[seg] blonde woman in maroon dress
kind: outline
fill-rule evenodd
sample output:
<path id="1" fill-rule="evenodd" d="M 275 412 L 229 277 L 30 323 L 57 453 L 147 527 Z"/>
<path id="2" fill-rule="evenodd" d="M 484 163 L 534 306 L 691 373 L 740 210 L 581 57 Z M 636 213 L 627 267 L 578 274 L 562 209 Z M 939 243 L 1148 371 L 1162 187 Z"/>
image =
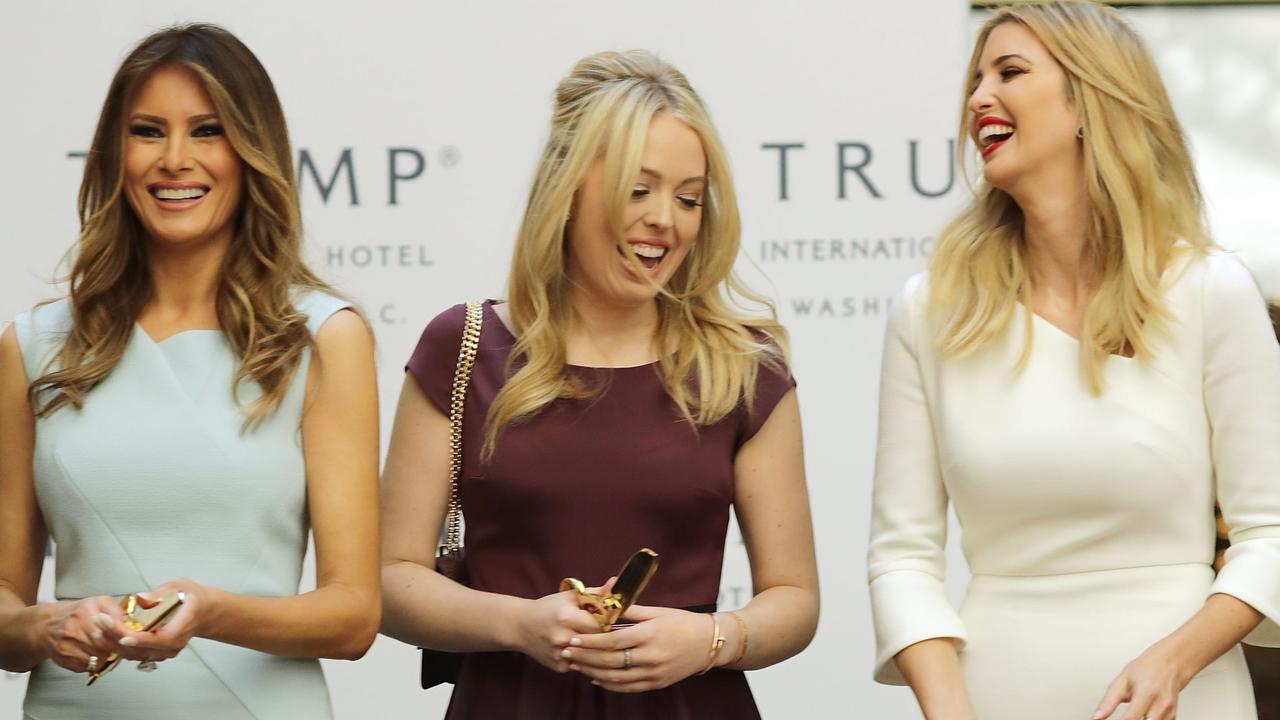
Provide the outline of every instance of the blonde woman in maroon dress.
<path id="1" fill-rule="evenodd" d="M 448 717 L 746 719 L 759 715 L 742 671 L 775 664 L 803 650 L 815 632 L 818 592 L 796 393 L 785 363 L 785 333 L 774 318 L 735 313 L 729 294 L 760 301 L 731 274 L 739 245 L 738 211 L 725 154 L 700 100 L 681 73 L 646 51 L 596 54 L 581 61 L 557 88 L 553 122 L 515 248 L 506 303 L 486 302 L 479 351 L 466 402 L 461 490 L 470 588 L 433 572 L 436 542 L 448 503 L 448 404 L 463 326 L 463 307 L 446 310 L 428 325 L 408 365 L 384 475 L 384 633 L 419 646 L 467 652 Z M 658 551 L 662 565 L 629 618 L 637 624 L 604 634 L 571 592 L 556 592 L 561 578 L 571 576 L 602 584 L 640 546 Z M 736 513 L 750 559 L 754 598 L 733 613 L 715 610 L 730 508 Z"/>

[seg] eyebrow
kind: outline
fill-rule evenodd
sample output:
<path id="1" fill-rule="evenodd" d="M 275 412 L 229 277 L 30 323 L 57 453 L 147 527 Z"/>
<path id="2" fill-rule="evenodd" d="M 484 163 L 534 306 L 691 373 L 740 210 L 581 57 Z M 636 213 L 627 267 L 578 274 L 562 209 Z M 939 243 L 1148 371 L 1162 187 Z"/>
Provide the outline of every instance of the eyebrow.
<path id="1" fill-rule="evenodd" d="M 649 168 L 642 167 L 640 170 L 641 174 L 648 175 L 656 179 L 662 179 L 662 174 Z M 706 177 L 702 175 L 689 177 L 683 180 L 677 185 L 684 185 L 696 181 L 705 183 Z"/>
<path id="2" fill-rule="evenodd" d="M 168 121 L 164 118 L 157 116 L 140 113 L 135 113 L 129 118 L 132 120 L 140 120 L 153 123 L 159 125 L 168 125 Z M 188 123 L 194 124 L 210 120 L 217 120 L 217 114 L 208 113 L 206 114 L 195 115 L 188 118 Z"/>
<path id="3" fill-rule="evenodd" d="M 1011 59 L 1018 59 L 1030 65 L 1034 64 L 1024 56 L 1017 53 L 1007 53 L 996 58 L 989 64 L 992 66 L 998 66 L 1004 62 Z M 974 73 L 972 80 L 976 82 L 980 81 L 981 77 L 981 69 L 980 69 Z"/>

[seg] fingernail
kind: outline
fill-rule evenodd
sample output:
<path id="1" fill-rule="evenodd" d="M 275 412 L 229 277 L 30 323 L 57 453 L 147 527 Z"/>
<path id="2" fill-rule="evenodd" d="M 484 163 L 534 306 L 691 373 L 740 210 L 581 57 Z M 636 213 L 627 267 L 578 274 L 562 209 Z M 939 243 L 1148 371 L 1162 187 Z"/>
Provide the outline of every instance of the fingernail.
<path id="1" fill-rule="evenodd" d="M 110 616 L 105 613 L 101 612 L 94 615 L 94 621 L 98 626 L 104 630 L 109 630 L 114 627 L 114 623 Z"/>
<path id="2" fill-rule="evenodd" d="M 581 668 L 575 664 L 569 664 L 569 669 L 573 671 L 577 671 Z"/>
<path id="3" fill-rule="evenodd" d="M 591 683 L 592 685 L 599 686 L 600 683 L 598 681 L 594 680 L 592 680 Z"/>
<path id="4" fill-rule="evenodd" d="M 583 643 L 579 637 L 573 637 L 570 641 L 570 645 L 575 646 L 579 646 Z"/>
<path id="5" fill-rule="evenodd" d="M 119 639 L 119 644 L 127 647 L 131 647 L 136 646 L 138 641 L 135 637 L 131 636 L 127 636 Z"/>
<path id="6" fill-rule="evenodd" d="M 91 632 L 91 637 L 94 642 L 100 642 L 104 637 L 103 631 L 95 629 Z"/>
<path id="7" fill-rule="evenodd" d="M 570 651 L 566 648 L 567 649 L 562 650 L 561 655 L 562 657 L 567 659 L 572 657 L 572 655 Z"/>

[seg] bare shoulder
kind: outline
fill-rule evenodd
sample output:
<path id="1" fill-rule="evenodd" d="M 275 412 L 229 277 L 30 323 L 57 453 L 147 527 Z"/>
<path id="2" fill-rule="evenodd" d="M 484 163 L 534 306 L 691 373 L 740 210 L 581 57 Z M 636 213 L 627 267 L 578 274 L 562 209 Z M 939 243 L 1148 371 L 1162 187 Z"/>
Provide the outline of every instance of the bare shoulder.
<path id="1" fill-rule="evenodd" d="M 25 379 L 25 373 L 21 351 L 18 340 L 16 327 L 11 323 L 0 335 L 0 371 L 7 375 L 14 373 L 21 374 Z"/>
<path id="2" fill-rule="evenodd" d="M 322 324 L 314 339 L 321 356 L 354 353 L 363 354 L 365 350 L 372 351 L 373 338 L 370 328 L 364 319 L 350 308 L 337 310 Z"/>

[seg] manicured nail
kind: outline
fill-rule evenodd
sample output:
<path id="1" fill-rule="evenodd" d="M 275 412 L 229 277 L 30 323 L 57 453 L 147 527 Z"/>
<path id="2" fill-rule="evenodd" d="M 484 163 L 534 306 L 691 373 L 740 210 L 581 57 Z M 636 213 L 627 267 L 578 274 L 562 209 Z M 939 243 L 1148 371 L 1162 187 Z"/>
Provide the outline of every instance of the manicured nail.
<path id="1" fill-rule="evenodd" d="M 597 681 L 592 679 L 591 684 L 593 685 L 598 686 L 601 684 Z"/>
<path id="2" fill-rule="evenodd" d="M 103 631 L 96 629 L 94 629 L 91 634 L 91 637 L 94 642 L 101 642 L 104 637 Z"/>
<path id="3" fill-rule="evenodd" d="M 119 639 L 119 644 L 127 647 L 131 647 L 136 646 L 138 641 L 135 637 L 131 636 L 127 636 Z"/>
<path id="4" fill-rule="evenodd" d="M 581 668 L 575 664 L 569 664 L 569 669 L 573 671 L 577 671 Z"/>
<path id="5" fill-rule="evenodd" d="M 114 628 L 114 623 L 111 617 L 105 613 L 101 612 L 94 616 L 94 621 L 98 626 L 104 630 L 109 630 Z"/>
<path id="6" fill-rule="evenodd" d="M 581 646 L 582 642 L 579 637 L 573 637 L 570 641 L 570 645 L 575 646 Z"/>
<path id="7" fill-rule="evenodd" d="M 566 648 L 567 649 L 562 650 L 561 655 L 564 658 L 568 659 L 572 657 L 572 655 L 570 651 Z"/>

